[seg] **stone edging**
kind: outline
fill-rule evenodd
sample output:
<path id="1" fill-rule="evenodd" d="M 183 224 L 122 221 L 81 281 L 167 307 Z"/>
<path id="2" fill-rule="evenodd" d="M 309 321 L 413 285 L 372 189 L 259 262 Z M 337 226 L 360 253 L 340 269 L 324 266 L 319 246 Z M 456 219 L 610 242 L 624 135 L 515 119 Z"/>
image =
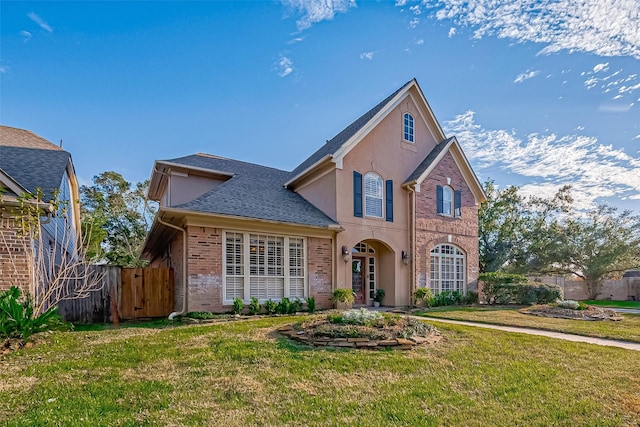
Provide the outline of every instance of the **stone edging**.
<path id="1" fill-rule="evenodd" d="M 399 338 L 384 340 L 374 340 L 367 338 L 329 338 L 325 337 L 317 338 L 312 337 L 304 331 L 298 331 L 294 329 L 292 325 L 283 325 L 276 330 L 282 335 L 299 342 L 317 347 L 353 348 L 373 350 L 378 350 L 387 348 L 401 350 L 409 350 L 421 344 L 434 344 L 440 341 L 442 336 L 438 334 L 433 334 L 427 338 L 415 336 L 408 339 Z"/>

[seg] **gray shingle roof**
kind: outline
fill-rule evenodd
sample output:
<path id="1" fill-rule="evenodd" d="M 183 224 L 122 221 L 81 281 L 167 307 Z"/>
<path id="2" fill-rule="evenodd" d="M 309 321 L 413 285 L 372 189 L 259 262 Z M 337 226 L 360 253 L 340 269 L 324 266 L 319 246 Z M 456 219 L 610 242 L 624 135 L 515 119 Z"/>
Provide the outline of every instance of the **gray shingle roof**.
<path id="1" fill-rule="evenodd" d="M 44 202 L 52 199 L 52 191 L 59 189 L 65 172 L 70 160 L 70 154 L 40 137 L 28 131 L 4 126 L 0 126 L 0 168 L 14 180 L 29 191 L 33 192 L 40 187 L 45 193 Z"/>
<path id="2" fill-rule="evenodd" d="M 417 167 L 412 173 L 405 181 L 404 184 L 410 183 L 417 180 L 430 166 L 441 153 L 443 151 L 449 147 L 451 142 L 453 141 L 454 137 L 450 137 L 436 145 L 434 148 Z"/>
<path id="3" fill-rule="evenodd" d="M 292 179 L 299 175 L 321 159 L 336 152 L 355 134 L 364 126 L 381 110 L 402 90 L 414 80 L 411 80 L 398 89 L 370 110 L 364 114 L 344 129 L 325 144 L 304 161 L 291 172 Z"/>
<path id="4" fill-rule="evenodd" d="M 318 227 L 327 227 L 338 224 L 297 193 L 283 187 L 289 176 L 289 172 L 245 162 L 217 157 L 196 154 L 189 156 L 168 160 L 166 162 L 195 167 L 233 174 L 233 177 L 229 179 L 219 186 L 192 201 L 173 208 L 200 212 L 243 217 Z"/>

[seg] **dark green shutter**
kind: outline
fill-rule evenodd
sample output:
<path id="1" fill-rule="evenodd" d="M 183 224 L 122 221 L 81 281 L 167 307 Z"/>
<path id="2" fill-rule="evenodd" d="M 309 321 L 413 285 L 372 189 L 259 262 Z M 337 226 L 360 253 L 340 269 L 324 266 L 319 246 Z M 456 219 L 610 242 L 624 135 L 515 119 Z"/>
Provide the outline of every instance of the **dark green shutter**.
<path id="1" fill-rule="evenodd" d="M 362 218 L 363 216 L 363 200 L 362 193 L 363 189 L 362 184 L 362 176 L 359 172 L 355 171 L 353 173 L 353 184 L 354 206 L 354 216 Z"/>
<path id="2" fill-rule="evenodd" d="M 437 187 L 437 212 L 438 214 L 442 214 L 444 210 L 443 207 L 443 187 L 439 185 Z"/>
<path id="3" fill-rule="evenodd" d="M 455 204 L 454 216 L 458 216 L 457 217 L 461 216 L 461 198 L 462 194 L 461 190 L 456 190 L 454 194 Z"/>
<path id="4" fill-rule="evenodd" d="M 386 221 L 393 222 L 393 180 L 387 180 L 385 184 L 386 184 L 385 193 L 385 198 L 386 204 L 385 209 L 386 217 Z"/>

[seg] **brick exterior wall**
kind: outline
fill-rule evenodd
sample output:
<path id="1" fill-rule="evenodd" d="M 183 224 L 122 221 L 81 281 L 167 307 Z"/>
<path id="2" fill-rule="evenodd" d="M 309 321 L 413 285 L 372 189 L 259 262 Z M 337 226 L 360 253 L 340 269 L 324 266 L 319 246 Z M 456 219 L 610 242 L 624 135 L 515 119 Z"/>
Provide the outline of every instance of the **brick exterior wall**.
<path id="1" fill-rule="evenodd" d="M 466 255 L 466 281 L 468 290 L 477 290 L 478 262 L 478 223 L 477 219 L 478 207 L 475 203 L 475 199 L 458 168 L 451 154 L 447 153 L 421 185 L 420 193 L 416 193 L 416 286 L 427 286 L 430 272 L 430 252 L 434 246 L 443 243 L 451 243 L 459 247 Z M 462 216 L 454 218 L 437 214 L 436 197 L 436 185 L 448 185 L 447 178 L 451 179 L 450 185 L 453 189 L 462 191 Z"/>
<path id="2" fill-rule="evenodd" d="M 317 309 L 328 309 L 332 307 L 332 300 L 331 302 L 332 290 L 333 263 L 332 256 L 332 240 L 324 238 L 308 238 L 307 243 L 308 275 L 309 295 L 315 298 Z"/>
<path id="3" fill-rule="evenodd" d="M 17 286 L 25 292 L 30 292 L 30 271 L 29 256 L 25 249 L 30 247 L 30 238 L 18 235 L 17 230 L 12 219 L 4 218 L 0 218 L 0 291 L 8 290 L 12 286 Z"/>
<path id="4" fill-rule="evenodd" d="M 187 230 L 188 248 L 187 252 L 188 292 L 187 298 L 188 304 L 188 311 L 205 311 L 214 312 L 227 311 L 229 306 L 223 307 L 223 298 L 222 287 L 223 283 L 222 270 L 222 230 L 209 227 L 189 226 Z"/>

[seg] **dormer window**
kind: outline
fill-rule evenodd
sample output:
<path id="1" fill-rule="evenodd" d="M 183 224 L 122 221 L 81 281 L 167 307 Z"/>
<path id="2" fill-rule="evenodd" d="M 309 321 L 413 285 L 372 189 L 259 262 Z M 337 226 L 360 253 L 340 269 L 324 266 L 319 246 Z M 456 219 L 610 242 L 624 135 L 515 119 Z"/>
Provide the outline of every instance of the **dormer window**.
<path id="1" fill-rule="evenodd" d="M 404 113 L 403 118 L 403 137 L 406 142 L 414 143 L 414 117 L 409 113 Z"/>

